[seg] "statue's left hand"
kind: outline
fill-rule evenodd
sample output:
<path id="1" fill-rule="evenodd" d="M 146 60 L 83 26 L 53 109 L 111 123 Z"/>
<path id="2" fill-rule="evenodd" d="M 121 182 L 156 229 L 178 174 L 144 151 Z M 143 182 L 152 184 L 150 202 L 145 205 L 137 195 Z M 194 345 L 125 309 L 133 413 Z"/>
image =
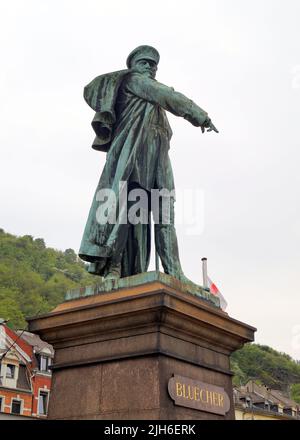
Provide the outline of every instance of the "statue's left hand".
<path id="1" fill-rule="evenodd" d="M 207 118 L 203 124 L 201 126 L 202 133 L 206 132 L 205 131 L 206 128 L 208 132 L 213 131 L 217 132 L 215 133 L 219 133 L 219 132 L 212 122 L 210 118 Z"/>

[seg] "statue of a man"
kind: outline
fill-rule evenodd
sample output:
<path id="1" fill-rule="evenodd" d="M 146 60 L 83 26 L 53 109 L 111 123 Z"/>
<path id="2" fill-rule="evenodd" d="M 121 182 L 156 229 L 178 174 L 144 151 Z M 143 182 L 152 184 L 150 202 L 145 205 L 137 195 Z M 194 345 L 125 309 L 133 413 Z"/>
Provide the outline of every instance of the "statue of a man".
<path id="1" fill-rule="evenodd" d="M 184 95 L 156 81 L 155 79 L 159 57 L 158 51 L 150 46 L 144 45 L 132 50 L 127 59 L 127 69 L 99 76 L 86 86 L 84 92 L 85 100 L 96 112 L 92 125 L 96 133 L 93 149 L 107 152 L 106 162 L 90 210 L 79 253 L 80 258 L 91 263 L 88 272 L 111 279 L 133 275 L 147 271 L 150 255 L 150 239 L 151 223 L 149 214 L 149 221 L 134 224 L 120 220 L 123 208 L 120 193 L 120 184 L 126 183 L 128 191 L 135 189 L 143 189 L 150 195 L 151 190 L 166 190 L 170 194 L 174 194 L 174 182 L 168 151 L 172 132 L 166 114 L 166 110 L 177 116 L 181 116 L 195 126 L 201 127 L 202 131 L 217 131 L 207 113 Z M 181 267 L 174 221 L 174 195 L 169 200 L 169 209 L 168 222 L 162 221 L 162 213 L 159 212 L 158 219 L 155 223 L 155 245 L 165 272 L 183 281 L 187 281 Z M 107 189 L 114 191 L 117 208 L 116 222 L 99 221 L 107 207 L 99 195 L 99 191 Z M 127 213 L 131 203 L 126 199 Z M 149 212 L 153 209 L 149 201 Z"/>

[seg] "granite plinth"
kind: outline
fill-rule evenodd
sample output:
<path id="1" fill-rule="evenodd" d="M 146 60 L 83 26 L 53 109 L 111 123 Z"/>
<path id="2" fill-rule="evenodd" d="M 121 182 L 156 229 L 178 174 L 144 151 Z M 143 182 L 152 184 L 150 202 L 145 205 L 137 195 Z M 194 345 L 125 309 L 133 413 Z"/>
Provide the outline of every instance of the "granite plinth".
<path id="1" fill-rule="evenodd" d="M 55 353 L 52 388 L 49 410 L 49 419 L 105 419 L 109 420 L 134 419 L 172 420 L 197 419 L 234 419 L 234 410 L 232 392 L 232 376 L 229 359 L 231 353 L 254 339 L 255 329 L 230 317 L 207 298 L 181 290 L 177 280 L 166 282 L 157 277 L 142 284 L 131 279 L 130 286 L 119 287 L 91 295 L 79 294 L 61 304 L 50 313 L 29 320 L 29 329 L 54 346 Z M 175 375 L 223 388 L 230 399 L 230 410 L 223 415 L 176 405 L 168 393 L 168 382 Z"/>

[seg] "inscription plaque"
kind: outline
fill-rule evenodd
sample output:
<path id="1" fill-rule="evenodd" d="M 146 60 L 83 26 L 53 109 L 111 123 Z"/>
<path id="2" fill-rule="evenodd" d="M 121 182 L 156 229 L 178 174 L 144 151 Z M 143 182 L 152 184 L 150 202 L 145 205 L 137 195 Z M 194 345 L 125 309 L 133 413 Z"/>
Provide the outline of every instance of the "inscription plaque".
<path id="1" fill-rule="evenodd" d="M 169 380 L 168 387 L 168 391 L 175 404 L 178 405 L 212 413 L 224 415 L 230 410 L 230 400 L 228 395 L 223 388 L 210 384 L 177 375 L 175 375 Z"/>

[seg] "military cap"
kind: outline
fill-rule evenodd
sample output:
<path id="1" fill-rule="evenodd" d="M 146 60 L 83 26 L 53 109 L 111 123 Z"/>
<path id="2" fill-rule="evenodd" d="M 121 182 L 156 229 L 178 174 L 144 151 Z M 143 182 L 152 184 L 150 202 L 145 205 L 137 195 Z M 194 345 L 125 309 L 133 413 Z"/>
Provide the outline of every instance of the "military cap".
<path id="1" fill-rule="evenodd" d="M 134 59 L 135 61 L 143 59 L 149 59 L 153 61 L 157 64 L 158 64 L 160 57 L 159 53 L 158 52 L 154 47 L 146 45 L 141 45 L 133 50 L 129 55 L 126 62 L 128 69 L 129 67 L 130 69 L 132 60 Z"/>

